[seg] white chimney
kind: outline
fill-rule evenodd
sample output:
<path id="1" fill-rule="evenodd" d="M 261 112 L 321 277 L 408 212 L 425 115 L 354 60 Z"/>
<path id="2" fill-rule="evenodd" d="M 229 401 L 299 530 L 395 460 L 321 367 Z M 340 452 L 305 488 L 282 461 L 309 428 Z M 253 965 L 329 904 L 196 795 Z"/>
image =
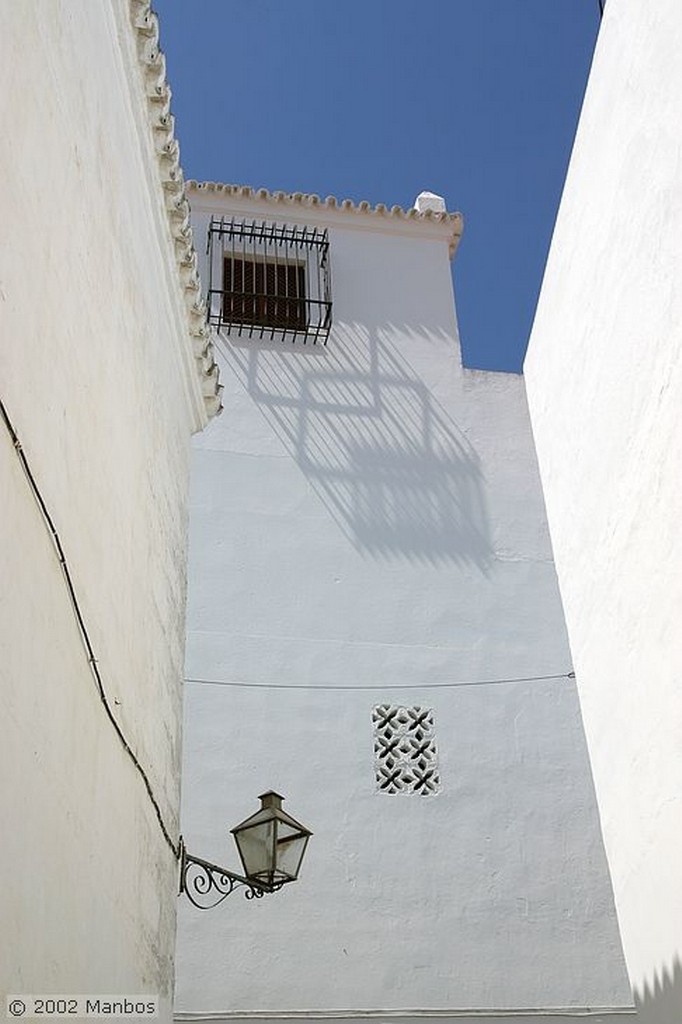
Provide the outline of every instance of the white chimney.
<path id="1" fill-rule="evenodd" d="M 429 210 L 433 212 L 441 213 L 446 212 L 446 206 L 444 198 L 429 191 L 422 191 L 417 197 L 414 203 L 415 208 L 419 213 L 423 213 Z"/>

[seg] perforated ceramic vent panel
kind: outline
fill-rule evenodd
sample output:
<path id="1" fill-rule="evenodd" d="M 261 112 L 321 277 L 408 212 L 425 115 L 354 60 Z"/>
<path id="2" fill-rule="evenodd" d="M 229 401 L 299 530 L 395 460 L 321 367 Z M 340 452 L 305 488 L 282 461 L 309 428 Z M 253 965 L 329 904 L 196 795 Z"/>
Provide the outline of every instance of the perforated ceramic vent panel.
<path id="1" fill-rule="evenodd" d="M 413 794 L 425 796 L 437 793 L 440 788 L 437 749 L 435 739 L 433 710 L 424 707 L 382 704 L 374 707 L 372 711 L 374 735 L 375 774 L 378 791 L 388 794 Z"/>

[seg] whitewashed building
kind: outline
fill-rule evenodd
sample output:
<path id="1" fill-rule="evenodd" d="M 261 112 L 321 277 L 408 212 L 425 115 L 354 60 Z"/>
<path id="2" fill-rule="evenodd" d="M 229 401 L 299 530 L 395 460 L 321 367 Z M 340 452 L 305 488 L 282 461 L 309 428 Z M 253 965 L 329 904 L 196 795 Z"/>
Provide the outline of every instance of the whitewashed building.
<path id="1" fill-rule="evenodd" d="M 314 831 L 298 882 L 260 900 L 244 900 L 238 890 L 214 910 L 201 912 L 183 897 L 179 917 L 176 1014 L 177 1021 L 427 1019 L 614 1022 L 630 1016 L 630 1000 L 527 411 L 524 382 L 518 375 L 467 370 L 461 363 L 449 263 L 461 235 L 461 218 L 428 193 L 409 211 L 193 182 L 189 193 L 204 278 L 225 390 L 225 413 L 195 443 L 191 508 L 183 832 L 191 853 L 240 871 L 228 830 L 256 808 L 257 794 L 272 788 L 286 796 L 286 808 Z"/>
<path id="2" fill-rule="evenodd" d="M 0 278 L 0 491 L 2 498 L 0 657 L 0 825 L 0 996 L 3 1014 L 6 995 L 145 996 L 160 998 L 159 1020 L 171 1020 L 177 895 L 179 784 L 190 437 L 220 408 L 219 391 L 200 302 L 188 216 L 156 23 L 146 2 L 22 0 L 0 3 L 0 143 L 2 150 Z"/>
<path id="3" fill-rule="evenodd" d="M 660 1024 L 675 1024 L 682 1019 L 682 648 L 679 637 L 682 608 L 682 359 L 682 63 L 682 6 L 675 0 L 646 4 L 633 0 L 608 0 L 550 253 L 525 368 L 533 424 L 604 835 L 627 966 L 642 1019 Z"/>

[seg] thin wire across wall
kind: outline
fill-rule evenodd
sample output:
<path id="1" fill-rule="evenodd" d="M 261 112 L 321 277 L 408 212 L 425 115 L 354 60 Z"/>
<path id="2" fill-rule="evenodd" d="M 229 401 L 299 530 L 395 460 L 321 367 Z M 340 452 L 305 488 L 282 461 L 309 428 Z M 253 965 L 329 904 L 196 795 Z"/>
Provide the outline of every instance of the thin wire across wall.
<path id="1" fill-rule="evenodd" d="M 381 683 L 366 685 L 302 684 L 270 683 L 255 683 L 243 681 L 196 678 L 186 677 L 185 683 L 254 689 L 326 691 L 354 691 L 421 690 L 494 685 L 544 681 L 555 681 L 575 678 L 575 671 L 554 674 L 488 679 L 464 680 L 426 684 L 387 684 Z"/>
<path id="2" fill-rule="evenodd" d="M 98 695 L 107 716 L 126 753 L 143 781 L 147 795 L 152 805 L 164 839 L 176 858 L 180 857 L 179 844 L 173 842 L 147 773 L 131 746 L 114 715 L 105 690 L 98 664 L 75 589 L 68 563 L 59 535 L 4 404 L 0 400 L 0 412 L 30 489 L 55 550 L 89 666 L 95 682 Z M 400 684 L 346 685 L 279 683 L 252 683 L 244 681 L 208 679 L 187 677 L 185 683 L 255 689 L 325 691 L 367 691 L 436 689 L 575 679 L 575 672 L 569 671 L 563 673 L 454 681 L 428 684 Z"/>
<path id="3" fill-rule="evenodd" d="M 180 855 L 179 843 L 174 843 L 166 826 L 161 809 L 146 771 L 128 741 L 114 715 L 105 691 L 97 661 L 74 586 L 70 570 L 57 529 L 36 481 L 19 439 L 4 404 L 0 399 L 0 412 L 27 481 L 32 495 L 40 511 L 42 519 L 54 547 L 91 672 L 94 678 L 98 695 L 107 716 L 126 753 L 135 767 L 143 782 L 148 797 L 154 809 L 156 817 L 165 841 L 177 860 Z"/>

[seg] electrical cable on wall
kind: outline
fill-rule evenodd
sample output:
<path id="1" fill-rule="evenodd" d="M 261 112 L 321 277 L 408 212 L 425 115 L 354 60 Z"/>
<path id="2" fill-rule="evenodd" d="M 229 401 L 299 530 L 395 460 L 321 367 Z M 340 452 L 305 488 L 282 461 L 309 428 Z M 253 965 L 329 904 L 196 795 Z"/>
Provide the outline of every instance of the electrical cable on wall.
<path id="1" fill-rule="evenodd" d="M 207 679 L 186 677 L 184 682 L 189 683 L 254 689 L 344 691 L 420 690 L 494 685 L 527 682 L 548 681 L 575 678 L 575 671 L 544 675 L 489 679 L 465 680 L 427 684 L 388 684 L 380 683 L 369 685 L 351 685 L 254 683 L 243 681 Z"/>
<path id="2" fill-rule="evenodd" d="M 108 717 L 124 749 L 134 765 L 143 782 L 165 840 L 175 857 L 179 858 L 179 845 L 173 842 L 147 774 L 128 741 L 114 715 L 107 697 L 98 665 L 76 593 L 67 561 L 60 538 L 3 402 L 0 401 L 2 417 L 32 494 L 54 547 L 91 672 L 94 678 L 98 695 Z M 575 679 L 575 673 L 571 671 L 555 674 L 487 679 L 465 680 L 427 684 L 392 684 L 354 685 L 255 683 L 243 681 L 195 678 L 187 677 L 185 683 L 271 690 L 350 691 L 418 690 L 506 684 L 567 679 Z"/>
<path id="3" fill-rule="evenodd" d="M 55 549 L 74 615 L 101 703 L 123 747 L 143 781 L 148 797 L 154 809 L 163 837 L 177 860 L 180 855 L 179 844 L 174 843 L 164 820 L 159 803 L 154 793 L 148 776 L 124 734 L 113 713 L 106 694 L 98 665 L 75 590 L 66 557 L 57 530 L 35 479 L 16 432 L 9 417 L 4 403 L 0 399 L 0 409 L 2 417 L 32 494 Z"/>

